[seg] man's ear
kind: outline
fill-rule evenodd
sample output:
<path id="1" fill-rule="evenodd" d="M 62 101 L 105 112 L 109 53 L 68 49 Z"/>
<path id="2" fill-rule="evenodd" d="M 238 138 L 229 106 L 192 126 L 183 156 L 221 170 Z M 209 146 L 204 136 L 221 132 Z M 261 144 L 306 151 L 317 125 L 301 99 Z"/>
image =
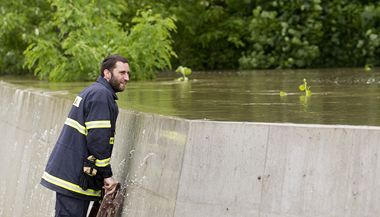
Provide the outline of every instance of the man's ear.
<path id="1" fill-rule="evenodd" d="M 102 72 L 104 72 L 104 76 L 105 80 L 109 81 L 110 80 L 112 76 L 111 77 L 111 72 L 107 69 L 106 69 Z"/>

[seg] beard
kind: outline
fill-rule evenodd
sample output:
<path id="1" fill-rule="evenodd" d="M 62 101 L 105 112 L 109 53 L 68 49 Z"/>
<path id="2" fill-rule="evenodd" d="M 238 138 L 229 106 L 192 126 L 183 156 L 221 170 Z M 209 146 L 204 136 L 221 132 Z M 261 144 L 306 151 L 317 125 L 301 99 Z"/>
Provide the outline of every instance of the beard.
<path id="1" fill-rule="evenodd" d="M 115 78 L 113 75 L 113 73 L 111 73 L 111 80 L 110 78 L 109 83 L 115 92 L 120 92 L 124 91 L 125 87 L 125 85 L 121 85 L 121 83 L 116 79 Z"/>

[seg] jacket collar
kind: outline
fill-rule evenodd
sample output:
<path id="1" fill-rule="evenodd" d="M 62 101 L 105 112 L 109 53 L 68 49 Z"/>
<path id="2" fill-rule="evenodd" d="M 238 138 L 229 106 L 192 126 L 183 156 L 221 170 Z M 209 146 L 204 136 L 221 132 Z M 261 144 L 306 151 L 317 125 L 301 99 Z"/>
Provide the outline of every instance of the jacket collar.
<path id="1" fill-rule="evenodd" d="M 114 98 L 114 100 L 118 100 L 118 98 L 115 92 L 107 80 L 106 80 L 101 76 L 99 76 L 96 81 L 97 82 L 101 84 L 107 88 L 112 94 Z"/>

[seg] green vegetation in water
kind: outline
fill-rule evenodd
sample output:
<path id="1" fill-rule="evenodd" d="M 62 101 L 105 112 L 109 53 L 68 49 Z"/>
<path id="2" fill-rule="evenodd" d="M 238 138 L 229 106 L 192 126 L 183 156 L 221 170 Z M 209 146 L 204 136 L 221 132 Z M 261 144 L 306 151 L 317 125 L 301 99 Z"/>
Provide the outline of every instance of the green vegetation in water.
<path id="1" fill-rule="evenodd" d="M 280 91 L 279 95 L 282 97 L 284 97 L 288 95 L 286 92 L 282 91 Z"/>
<path id="2" fill-rule="evenodd" d="M 370 72 L 372 70 L 373 66 L 372 64 L 366 64 L 364 68 L 364 69 L 366 72 Z"/>
<path id="3" fill-rule="evenodd" d="M 188 81 L 188 77 L 186 77 L 192 74 L 192 70 L 191 69 L 187 67 L 179 66 L 176 70 L 176 72 L 181 74 L 182 77 L 181 77 L 176 80 L 181 81 Z"/>
<path id="4" fill-rule="evenodd" d="M 312 95 L 311 89 L 310 91 L 311 86 L 308 85 L 306 78 L 303 79 L 303 84 L 299 85 L 299 87 L 298 87 L 300 91 L 305 92 L 305 96 L 307 97 Z M 288 93 L 284 91 L 280 91 L 279 93 L 280 97 L 284 97 L 288 95 Z"/>
<path id="5" fill-rule="evenodd" d="M 307 81 L 305 77 L 303 80 L 304 83 L 300 85 L 299 86 L 299 90 L 305 92 L 305 96 L 311 96 L 312 94 L 311 89 L 310 91 L 310 87 L 307 83 Z"/>

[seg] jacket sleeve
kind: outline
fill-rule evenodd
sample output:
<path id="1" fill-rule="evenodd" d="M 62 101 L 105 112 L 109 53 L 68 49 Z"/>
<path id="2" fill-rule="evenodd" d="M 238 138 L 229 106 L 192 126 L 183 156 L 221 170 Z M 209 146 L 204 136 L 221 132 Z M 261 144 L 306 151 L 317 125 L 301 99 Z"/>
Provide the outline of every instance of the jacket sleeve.
<path id="1" fill-rule="evenodd" d="M 112 176 L 112 171 L 110 163 L 112 151 L 113 146 L 111 141 L 111 137 L 113 137 L 113 127 L 111 127 L 111 123 L 112 113 L 110 103 L 106 96 L 102 95 L 97 95 L 99 96 L 91 97 L 86 104 L 85 125 L 88 132 L 87 137 L 87 147 L 91 155 L 92 155 L 96 158 L 95 165 L 99 168 L 99 172 L 102 177 L 107 178 Z"/>

